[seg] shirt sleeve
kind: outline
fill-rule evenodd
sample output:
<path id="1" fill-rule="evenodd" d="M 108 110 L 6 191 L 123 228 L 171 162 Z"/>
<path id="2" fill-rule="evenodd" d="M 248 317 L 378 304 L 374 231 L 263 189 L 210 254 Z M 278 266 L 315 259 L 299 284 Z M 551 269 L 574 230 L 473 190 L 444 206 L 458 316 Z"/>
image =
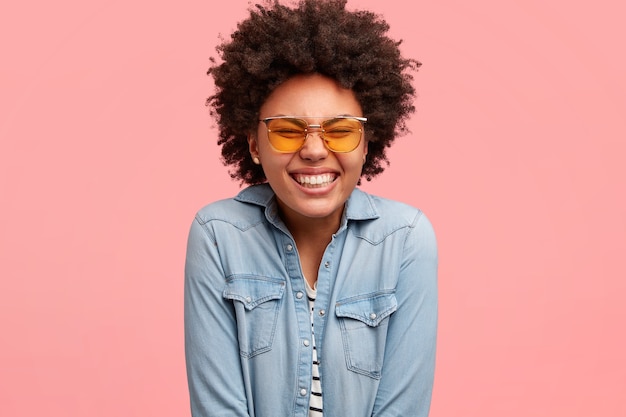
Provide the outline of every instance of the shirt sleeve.
<path id="1" fill-rule="evenodd" d="M 390 318 L 381 379 L 375 402 L 373 416 L 386 416 L 427 417 L 429 413 L 434 375 L 437 326 L 437 277 L 438 259 L 436 238 L 431 224 L 427 218 L 420 212 L 408 234 L 404 250 L 404 256 L 396 291 L 398 309 Z"/>
<path id="2" fill-rule="evenodd" d="M 188 242 L 185 267 L 184 306 L 185 352 L 192 417 L 230 417 L 249 416 L 239 354 L 235 313 L 232 304 L 222 297 L 225 279 L 219 255 L 219 243 L 208 227 L 195 219 L 191 227 Z"/>

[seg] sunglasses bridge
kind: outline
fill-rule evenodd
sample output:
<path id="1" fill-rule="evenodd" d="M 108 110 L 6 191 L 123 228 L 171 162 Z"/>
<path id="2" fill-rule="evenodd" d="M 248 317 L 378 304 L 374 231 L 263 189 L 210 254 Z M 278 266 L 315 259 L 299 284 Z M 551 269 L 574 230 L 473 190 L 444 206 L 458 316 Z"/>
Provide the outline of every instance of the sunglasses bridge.
<path id="1" fill-rule="evenodd" d="M 308 136 L 313 133 L 319 133 L 320 138 L 324 139 L 324 133 L 325 133 L 324 129 L 321 124 L 308 124 L 306 128 L 305 127 L 303 132 L 304 136 L 304 140 L 308 139 Z"/>

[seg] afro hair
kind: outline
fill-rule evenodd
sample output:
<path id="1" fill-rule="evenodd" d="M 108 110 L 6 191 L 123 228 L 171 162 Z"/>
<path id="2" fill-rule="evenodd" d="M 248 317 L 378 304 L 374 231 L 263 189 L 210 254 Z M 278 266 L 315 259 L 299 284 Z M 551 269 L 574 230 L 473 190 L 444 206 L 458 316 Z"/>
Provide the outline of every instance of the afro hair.
<path id="1" fill-rule="evenodd" d="M 276 87 L 294 75 L 318 73 L 335 80 L 342 86 L 353 91 L 368 121 L 365 134 L 368 141 L 368 157 L 363 167 L 361 176 L 369 180 L 382 172 L 388 163 L 386 150 L 398 135 L 406 133 L 406 119 L 414 110 L 413 99 L 415 95 L 411 72 L 417 70 L 421 64 L 417 60 L 402 58 L 399 49 L 400 42 L 392 40 L 386 34 L 390 28 L 384 19 L 370 11 L 350 11 L 346 9 L 346 0 L 302 0 L 292 8 L 275 0 L 256 5 L 250 12 L 249 17 L 239 23 L 231 38 L 216 47 L 222 62 L 211 59 L 212 65 L 207 71 L 214 79 L 215 93 L 207 99 L 207 105 L 211 107 L 211 115 L 217 120 L 223 164 L 232 166 L 231 177 L 247 184 L 266 182 L 262 168 L 251 161 L 247 139 L 250 133 L 256 131 L 260 107 Z"/>

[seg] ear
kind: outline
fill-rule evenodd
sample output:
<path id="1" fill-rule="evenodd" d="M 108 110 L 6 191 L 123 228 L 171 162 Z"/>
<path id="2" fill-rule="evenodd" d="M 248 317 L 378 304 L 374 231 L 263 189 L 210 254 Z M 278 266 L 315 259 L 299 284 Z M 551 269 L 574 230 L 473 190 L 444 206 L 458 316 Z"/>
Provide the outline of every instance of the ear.
<path id="1" fill-rule="evenodd" d="M 369 141 L 365 140 L 364 141 L 363 158 L 363 164 L 365 164 L 367 155 L 368 153 Z"/>
<path id="2" fill-rule="evenodd" d="M 249 151 L 252 157 L 257 157 L 257 159 L 259 155 L 258 142 L 256 137 L 253 133 L 249 133 L 248 136 Z"/>

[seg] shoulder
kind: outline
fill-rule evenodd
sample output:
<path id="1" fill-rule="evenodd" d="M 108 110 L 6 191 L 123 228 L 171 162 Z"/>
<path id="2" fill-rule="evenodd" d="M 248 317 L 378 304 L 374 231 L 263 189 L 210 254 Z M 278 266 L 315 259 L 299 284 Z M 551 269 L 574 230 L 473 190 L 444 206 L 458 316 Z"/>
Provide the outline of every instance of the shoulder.
<path id="1" fill-rule="evenodd" d="M 213 222 L 227 223 L 241 229 L 246 229 L 264 221 L 264 214 L 265 208 L 269 203 L 273 197 L 273 193 L 268 193 L 265 186 L 251 186 L 241 191 L 236 197 L 215 201 L 203 207 L 197 212 L 195 217 L 196 221 L 202 225 Z"/>
<path id="2" fill-rule="evenodd" d="M 400 232 L 417 234 L 425 238 L 428 236 L 434 237 L 434 232 L 431 223 L 422 210 L 406 203 L 370 194 L 357 189 L 351 197 L 360 208 L 361 214 L 361 218 L 354 222 L 352 227 L 353 233 L 369 240 L 374 241 L 381 241 L 393 234 Z M 366 216 L 362 213 L 368 213 Z"/>
<path id="3" fill-rule="evenodd" d="M 382 218 L 388 219 L 393 218 L 399 222 L 411 224 L 415 221 L 416 218 L 424 215 L 421 209 L 400 201 L 393 200 L 375 195 L 367 194 L 367 195 L 371 200 Z"/>

